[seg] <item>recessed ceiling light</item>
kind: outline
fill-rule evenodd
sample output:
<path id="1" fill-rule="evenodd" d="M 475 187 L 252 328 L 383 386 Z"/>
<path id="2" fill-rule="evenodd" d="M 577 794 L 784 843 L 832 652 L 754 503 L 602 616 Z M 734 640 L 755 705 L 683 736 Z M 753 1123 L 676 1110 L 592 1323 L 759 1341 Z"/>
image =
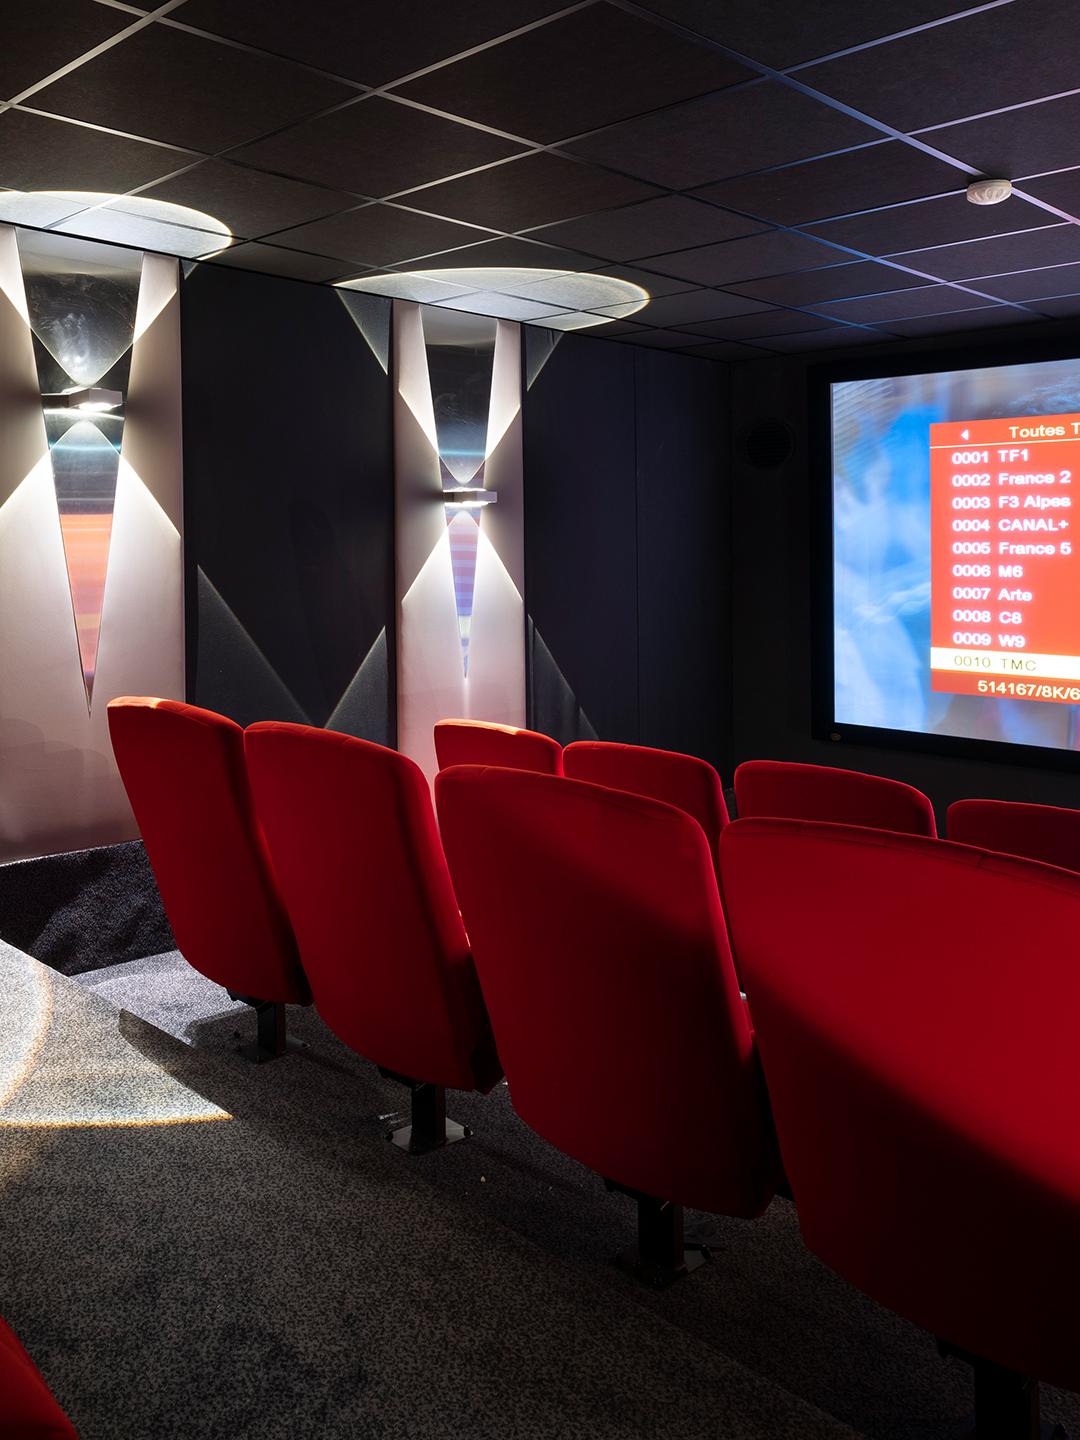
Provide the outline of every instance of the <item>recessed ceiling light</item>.
<path id="1" fill-rule="evenodd" d="M 119 195 L 97 192 L 67 191 L 12 191 L 0 192 L 0 220 L 157 251 L 185 258 L 206 258 L 227 248 L 234 241 L 230 228 L 220 219 L 191 207 L 139 195 Z"/>
<path id="2" fill-rule="evenodd" d="M 438 307 L 467 310 L 529 320 L 541 325 L 549 323 L 561 330 L 581 329 L 610 322 L 611 315 L 591 312 L 618 305 L 620 316 L 635 314 L 650 302 L 649 292 L 641 286 L 613 276 L 533 267 L 459 267 L 419 270 L 363 277 L 339 283 L 341 288 L 413 300 Z"/>
<path id="3" fill-rule="evenodd" d="M 978 205 L 994 205 L 1002 202 L 1012 195 L 1012 181 L 1003 178 L 977 179 L 968 185 L 966 193 L 969 202 Z"/>

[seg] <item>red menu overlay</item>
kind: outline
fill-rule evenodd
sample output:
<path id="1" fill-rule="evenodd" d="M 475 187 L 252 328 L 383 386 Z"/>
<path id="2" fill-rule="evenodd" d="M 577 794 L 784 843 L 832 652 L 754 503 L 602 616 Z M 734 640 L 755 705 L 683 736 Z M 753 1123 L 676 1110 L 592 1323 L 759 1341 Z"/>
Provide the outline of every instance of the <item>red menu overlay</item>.
<path id="1" fill-rule="evenodd" d="M 934 691 L 1080 704 L 1080 549 L 1080 528 L 1073 523 L 1073 497 L 1080 473 L 1080 413 L 932 424 L 930 428 L 931 520 L 931 672 Z"/>

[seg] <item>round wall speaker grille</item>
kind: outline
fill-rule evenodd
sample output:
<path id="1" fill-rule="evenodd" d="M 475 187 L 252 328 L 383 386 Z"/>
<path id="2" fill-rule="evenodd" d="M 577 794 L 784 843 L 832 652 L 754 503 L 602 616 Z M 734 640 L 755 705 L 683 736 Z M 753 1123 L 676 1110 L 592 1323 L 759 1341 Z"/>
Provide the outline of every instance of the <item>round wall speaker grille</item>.
<path id="1" fill-rule="evenodd" d="M 756 421 L 743 432 L 742 447 L 746 460 L 756 468 L 768 470 L 780 467 L 791 457 L 795 444 L 795 436 L 790 426 L 783 420 L 769 418 Z"/>

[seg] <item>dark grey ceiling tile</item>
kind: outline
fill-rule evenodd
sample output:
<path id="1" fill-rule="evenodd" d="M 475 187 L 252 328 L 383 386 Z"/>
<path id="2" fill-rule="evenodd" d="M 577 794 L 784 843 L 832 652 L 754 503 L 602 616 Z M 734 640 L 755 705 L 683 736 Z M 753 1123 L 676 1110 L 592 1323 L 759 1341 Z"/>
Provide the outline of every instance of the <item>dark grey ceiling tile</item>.
<path id="1" fill-rule="evenodd" d="M 339 260 L 258 243 L 252 242 L 235 245 L 212 260 L 202 262 L 316 282 L 323 282 L 353 275 L 355 271 Z"/>
<path id="2" fill-rule="evenodd" d="M 801 306 L 814 304 L 823 301 L 922 286 L 924 282 L 919 278 L 889 266 L 870 261 L 861 261 L 795 274 L 777 276 L 745 283 L 732 284 L 729 288 L 738 293 L 780 304 Z"/>
<path id="3" fill-rule="evenodd" d="M 1054 217 L 1015 196 L 996 206 L 975 206 L 961 193 L 902 205 L 807 226 L 807 232 L 873 255 L 884 255 L 1034 228 L 1055 222 Z"/>
<path id="4" fill-rule="evenodd" d="M 906 265 L 949 280 L 961 280 L 1066 263 L 1080 260 L 1080 226 L 1064 223 L 1046 228 L 899 255 L 894 258 Z"/>
<path id="5" fill-rule="evenodd" d="M 722 361 L 768 358 L 769 352 L 754 346 L 739 344 L 735 342 L 714 341 L 701 344 L 695 344 L 685 347 L 682 352 L 696 357 Z"/>
<path id="6" fill-rule="evenodd" d="M 350 88 L 279 59 L 255 55 L 155 23 L 147 27 L 35 94 L 33 104 L 38 108 L 158 140 L 209 152 L 244 143 L 257 135 L 344 100 L 354 93 Z"/>
<path id="7" fill-rule="evenodd" d="M 457 245 L 466 245 L 484 235 L 476 229 L 389 205 L 376 203 L 280 232 L 271 238 L 276 245 L 337 257 L 359 265 L 390 266 Z"/>
<path id="8" fill-rule="evenodd" d="M 871 328 L 862 328 L 853 325 L 836 327 L 818 331 L 793 333 L 781 336 L 771 336 L 761 341 L 762 346 L 781 353 L 826 350 L 842 346 L 865 345 L 887 341 L 891 336 Z"/>
<path id="9" fill-rule="evenodd" d="M 787 334 L 826 328 L 832 323 L 823 317 L 785 309 L 770 309 L 763 313 L 741 316 L 686 326 L 685 328 L 699 334 L 732 339 L 752 339 L 777 334 Z"/>
<path id="10" fill-rule="evenodd" d="M 746 315 L 765 308 L 761 303 L 748 298 L 706 288 L 653 299 L 632 317 L 637 321 L 660 327 L 682 327 L 694 322 L 713 320 L 736 315 Z"/>
<path id="11" fill-rule="evenodd" d="M 251 238 L 323 217 L 356 205 L 356 198 L 337 191 L 316 187 L 219 160 L 207 160 L 178 176 L 142 191 L 145 196 L 195 208 L 221 219 L 236 235 Z"/>
<path id="12" fill-rule="evenodd" d="M 424 104 L 545 143 L 605 125 L 751 78 L 752 72 L 708 46 L 681 37 L 641 17 L 600 2 L 430 73 L 404 87 L 401 93 Z"/>
<path id="13" fill-rule="evenodd" d="M 743 219 L 715 206 L 681 196 L 663 196 L 637 204 L 582 217 L 534 232 L 537 238 L 573 245 L 610 260 L 632 260 L 648 255 L 740 237 L 762 229 L 760 222 Z"/>
<path id="14" fill-rule="evenodd" d="M 745 238 L 683 251 L 655 258 L 654 262 L 666 272 L 708 285 L 719 285 L 818 266 L 825 266 L 843 257 L 842 253 L 830 246 L 820 244 L 804 235 L 774 230 Z"/>
<path id="15" fill-rule="evenodd" d="M 818 312 L 836 319 L 872 324 L 973 308 L 980 305 L 979 298 L 967 292 L 947 286 L 932 285 L 910 290 L 823 303 L 814 306 Z"/>
<path id="16" fill-rule="evenodd" d="M 775 68 L 784 68 L 932 21 L 968 6 L 960 0 L 811 0 L 727 0 L 720 4 L 715 0 L 646 0 L 647 8 Z"/>
<path id="17" fill-rule="evenodd" d="M 588 212 L 646 199 L 657 193 L 654 188 L 628 178 L 547 153 L 538 153 L 471 175 L 432 186 L 410 195 L 408 203 L 436 214 L 508 231 L 524 230 Z"/>
<path id="18" fill-rule="evenodd" d="M 122 193 L 183 167 L 199 157 L 189 152 L 113 135 L 87 127 L 16 110 L 0 112 L 0 183 L 24 190 L 46 189 L 83 190 Z"/>
<path id="19" fill-rule="evenodd" d="M 968 175 L 902 142 L 890 141 L 710 185 L 696 193 L 703 199 L 783 225 L 794 225 L 961 189 L 967 185 Z"/>
<path id="20" fill-rule="evenodd" d="M 1080 292 L 1049 298 L 1041 299 L 1031 302 L 1031 308 L 1043 315 L 1054 317 L 1074 317 L 1080 314 Z M 1080 285 L 1080 279 L 1075 282 Z"/>
<path id="21" fill-rule="evenodd" d="M 567 148 L 587 157 L 675 189 L 698 187 L 720 179 L 861 144 L 878 137 L 879 132 L 811 98 L 773 81 L 711 95 L 624 123 L 571 143 Z"/>
<path id="22" fill-rule="evenodd" d="M 1072 294 L 1080 291 L 1080 264 L 1073 263 L 1054 267 L 979 279 L 978 287 L 980 291 L 1008 300 L 1025 301 Z"/>
<path id="23" fill-rule="evenodd" d="M 483 131 L 375 96 L 307 121 L 241 149 L 232 157 L 259 168 L 272 170 L 375 197 L 385 196 L 507 157 L 523 148 Z"/>
<path id="24" fill-rule="evenodd" d="M 958 332 L 980 328 L 1029 323 L 1040 318 L 1008 306 L 989 306 L 945 314 L 936 314 L 887 322 L 885 326 L 890 332 L 903 336 L 919 336 Z"/>
<path id="25" fill-rule="evenodd" d="M 1015 178 L 1074 165 L 1078 159 L 1076 137 L 1080 130 L 1080 94 L 1071 94 L 921 133 L 920 139 L 940 150 L 978 169 L 982 175 Z"/>
<path id="26" fill-rule="evenodd" d="M 666 276 L 650 271 L 623 264 L 594 266 L 596 273 L 615 276 L 629 281 L 647 290 L 652 297 L 657 297 L 682 292 L 694 288 L 693 282 Z"/>
<path id="27" fill-rule="evenodd" d="M 989 9 L 800 71 L 799 80 L 826 94 L 907 132 L 1076 88 L 1077 80 L 1076 50 L 1072 41 L 1076 23 L 1075 0 L 1026 0 Z"/>
<path id="28" fill-rule="evenodd" d="M 358 4 L 354 0 L 273 0 L 187 0 L 177 20 L 367 84 L 379 87 L 563 8 L 562 0 L 470 0 L 466 3 L 436 4 L 429 0 L 397 0 L 392 4 Z"/>
<path id="29" fill-rule="evenodd" d="M 633 337 L 635 335 L 643 335 L 649 333 L 648 328 L 628 321 L 616 320 L 589 327 L 583 332 L 592 337 L 607 338 Z"/>
<path id="30" fill-rule="evenodd" d="M 49 0 L 48 4 L 27 3 L 23 0 L 9 0 L 4 4 L 2 22 L 3 42 L 0 46 L 0 99 L 9 100 L 139 19 L 137 15 L 96 4 L 89 0 Z"/>
<path id="31" fill-rule="evenodd" d="M 612 338 L 617 338 L 622 342 L 646 345 L 653 348 L 666 349 L 679 349 L 694 342 L 685 332 L 662 329 L 650 329 L 642 327 L 639 334 L 623 333 L 616 336 L 612 332 Z"/>
<path id="32" fill-rule="evenodd" d="M 1046 201 L 1073 216 L 1080 217 L 1080 169 L 1072 169 L 1024 182 L 1023 189 L 1038 198 Z M 1080 151 L 1074 143 L 1073 158 L 1080 159 Z"/>
<path id="33" fill-rule="evenodd" d="M 579 271 L 593 268 L 591 257 L 557 247 L 550 247 L 514 237 L 499 236 L 440 253 L 432 253 L 425 256 L 422 268 L 470 267 L 497 266 Z M 472 236 L 483 236 L 485 231 L 469 230 Z"/>

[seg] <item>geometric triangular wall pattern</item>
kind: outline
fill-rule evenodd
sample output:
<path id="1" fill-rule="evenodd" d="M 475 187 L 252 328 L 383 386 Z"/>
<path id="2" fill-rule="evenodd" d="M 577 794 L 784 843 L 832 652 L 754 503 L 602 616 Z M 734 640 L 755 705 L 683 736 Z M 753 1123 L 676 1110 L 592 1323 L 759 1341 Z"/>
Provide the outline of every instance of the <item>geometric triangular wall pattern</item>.
<path id="1" fill-rule="evenodd" d="M 56 395 L 94 384 L 126 394 L 142 270 L 142 254 L 117 248 L 103 253 L 98 246 L 74 246 L 56 236 L 19 232 L 17 240 L 39 384 L 43 396 Z M 45 419 L 75 627 L 87 705 L 91 709 L 101 632 L 102 612 L 108 569 L 123 423 L 122 411 L 82 412 L 45 402 Z"/>

